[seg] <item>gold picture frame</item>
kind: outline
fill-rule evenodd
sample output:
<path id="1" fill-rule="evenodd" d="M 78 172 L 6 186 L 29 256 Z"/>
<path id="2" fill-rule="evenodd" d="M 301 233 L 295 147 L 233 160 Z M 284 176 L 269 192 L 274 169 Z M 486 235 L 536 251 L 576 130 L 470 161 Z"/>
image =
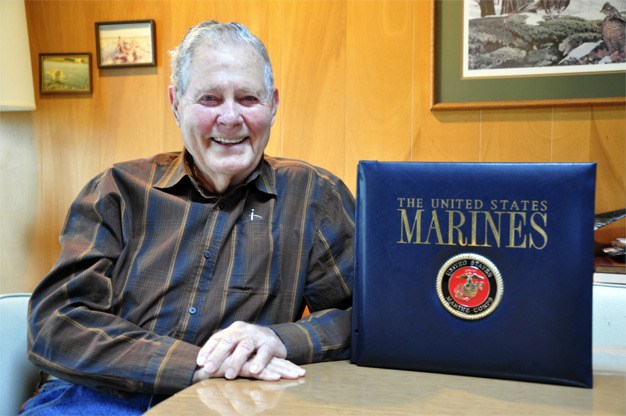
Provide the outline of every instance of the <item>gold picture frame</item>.
<path id="1" fill-rule="evenodd" d="M 93 84 L 92 77 L 92 54 L 88 52 L 82 52 L 78 53 L 39 53 L 39 78 L 40 92 L 42 95 L 49 94 L 88 94 L 92 93 Z"/>
<path id="2" fill-rule="evenodd" d="M 99 68 L 139 67 L 156 66 L 156 47 L 155 24 L 154 20 L 136 20 L 132 21 L 95 22 L 96 37 L 97 63 Z"/>

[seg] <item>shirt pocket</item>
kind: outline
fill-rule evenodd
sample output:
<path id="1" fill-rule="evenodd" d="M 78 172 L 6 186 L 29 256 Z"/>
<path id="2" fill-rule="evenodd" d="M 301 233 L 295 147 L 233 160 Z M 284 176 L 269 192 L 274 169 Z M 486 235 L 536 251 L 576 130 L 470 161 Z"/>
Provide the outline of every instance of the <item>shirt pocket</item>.
<path id="1" fill-rule="evenodd" d="M 231 242 L 230 252 L 232 256 L 230 264 L 231 271 L 228 278 L 227 291 L 232 292 L 239 292 L 265 294 L 276 294 L 280 288 L 280 281 L 283 245 L 282 226 L 283 225 L 256 218 L 254 221 L 243 221 L 237 224 Z"/>

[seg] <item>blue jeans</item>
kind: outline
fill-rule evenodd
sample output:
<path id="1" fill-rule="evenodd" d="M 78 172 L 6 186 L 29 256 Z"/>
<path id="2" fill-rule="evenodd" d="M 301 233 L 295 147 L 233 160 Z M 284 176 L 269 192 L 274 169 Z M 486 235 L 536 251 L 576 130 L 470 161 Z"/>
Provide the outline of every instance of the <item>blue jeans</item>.
<path id="1" fill-rule="evenodd" d="M 45 383 L 37 394 L 25 403 L 21 415 L 46 416 L 71 416 L 75 415 L 86 416 L 113 416 L 122 416 L 141 415 L 164 398 L 164 397 L 147 394 L 130 394 L 128 398 L 100 391 L 58 379 L 54 379 Z"/>

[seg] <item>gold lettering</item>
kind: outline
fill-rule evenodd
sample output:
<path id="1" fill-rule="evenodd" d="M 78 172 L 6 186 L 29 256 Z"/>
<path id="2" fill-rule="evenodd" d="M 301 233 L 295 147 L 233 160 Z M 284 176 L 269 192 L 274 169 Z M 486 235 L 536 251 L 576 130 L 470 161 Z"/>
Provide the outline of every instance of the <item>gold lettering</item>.
<path id="1" fill-rule="evenodd" d="M 548 219 L 548 201 L 543 200 L 521 199 L 517 200 L 495 199 L 490 200 L 451 198 L 427 198 L 424 205 L 424 198 L 412 197 L 397 197 L 400 222 L 400 236 L 396 243 L 401 244 L 427 244 L 484 247 L 505 247 L 513 249 L 529 249 L 542 250 L 547 246 L 549 238 L 547 225 Z M 425 205 L 430 205 L 432 209 L 422 209 Z M 486 210 L 479 210 L 483 206 Z"/>
<path id="2" fill-rule="evenodd" d="M 396 197 L 397 200 L 399 208 L 423 208 L 423 199 L 421 198 L 403 197 Z"/>
<path id="3" fill-rule="evenodd" d="M 476 199 L 461 199 L 445 198 L 447 199 L 439 198 L 431 198 L 431 208 L 435 209 L 439 208 L 440 209 L 472 210 L 473 209 L 478 210 L 482 209 L 484 204 L 482 200 Z"/>
<path id="4" fill-rule="evenodd" d="M 448 219 L 449 223 L 448 228 L 448 245 L 455 245 L 454 234 L 454 230 L 458 231 L 457 232 L 458 238 L 457 243 L 462 246 L 467 246 L 467 238 L 463 236 L 463 232 L 461 228 L 465 223 L 465 218 L 464 214 L 460 211 L 454 211 L 450 210 L 452 211 L 448 211 Z M 455 214 L 458 214 L 459 222 L 458 224 L 455 224 L 455 219 L 454 221 Z"/>
<path id="5" fill-rule="evenodd" d="M 398 209 L 401 213 L 401 221 L 400 240 L 396 243 L 403 244 L 408 244 L 412 242 L 415 233 L 416 239 L 415 244 L 421 243 L 420 239 L 422 214 L 423 210 L 417 210 L 414 217 L 412 225 L 409 225 L 409 221 L 406 209 Z M 405 233 L 407 238 L 405 240 Z"/>
<path id="6" fill-rule="evenodd" d="M 489 212 L 485 212 L 485 225 L 484 234 L 485 238 L 483 246 L 490 247 L 488 234 L 488 226 L 490 230 L 491 230 L 496 242 L 495 246 L 500 248 L 501 242 L 501 222 L 502 212 L 495 212 L 498 218 L 497 226 L 493 219 L 492 216 Z"/>
<path id="7" fill-rule="evenodd" d="M 443 239 L 438 218 L 436 210 L 432 210 L 432 216 L 427 236 L 426 235 L 425 243 L 430 243 L 430 239 L 431 233 L 434 229 L 437 237 L 437 242 L 436 244 L 440 245 L 444 245 Z"/>
<path id="8" fill-rule="evenodd" d="M 547 214 L 535 212 L 531 215 L 530 220 L 531 227 L 541 236 L 543 240 L 543 244 L 538 245 L 533 238 L 532 233 L 529 237 L 529 248 L 535 248 L 541 250 L 546 247 L 548 240 L 548 236 L 544 228 L 547 226 Z M 542 221 L 543 228 L 536 220 L 536 217 L 539 217 Z"/>
<path id="9" fill-rule="evenodd" d="M 512 248 L 526 248 L 526 235 L 522 233 L 522 228 L 526 223 L 526 212 L 509 212 L 509 243 L 507 247 Z M 517 243 L 516 241 L 516 237 L 523 237 L 521 242 Z M 520 217 L 519 222 L 516 221 L 516 217 Z"/>

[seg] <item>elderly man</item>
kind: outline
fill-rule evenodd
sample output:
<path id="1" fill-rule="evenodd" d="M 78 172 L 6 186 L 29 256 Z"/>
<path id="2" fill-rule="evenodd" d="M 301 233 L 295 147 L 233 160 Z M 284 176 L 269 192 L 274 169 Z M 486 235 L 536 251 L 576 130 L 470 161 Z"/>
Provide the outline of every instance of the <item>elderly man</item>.
<path id="1" fill-rule="evenodd" d="M 191 29 L 172 53 L 172 73 L 169 100 L 184 143 L 184 152 L 157 155 L 151 158 L 116 164 L 90 181 L 72 204 L 61 238 L 62 253 L 51 271 L 34 291 L 30 305 L 29 358 L 50 376 L 38 395 L 25 404 L 25 414 L 70 414 L 108 411 L 112 414 L 140 414 L 161 399 L 197 381 L 214 377 L 245 377 L 263 380 L 296 379 L 305 374 L 298 364 L 348 358 L 353 267 L 354 198 L 344 184 L 331 173 L 300 161 L 264 156 L 279 100 L 267 51 L 261 41 L 238 23 L 221 24 L 210 20 Z M 300 319 L 307 304 L 312 314 Z"/>

